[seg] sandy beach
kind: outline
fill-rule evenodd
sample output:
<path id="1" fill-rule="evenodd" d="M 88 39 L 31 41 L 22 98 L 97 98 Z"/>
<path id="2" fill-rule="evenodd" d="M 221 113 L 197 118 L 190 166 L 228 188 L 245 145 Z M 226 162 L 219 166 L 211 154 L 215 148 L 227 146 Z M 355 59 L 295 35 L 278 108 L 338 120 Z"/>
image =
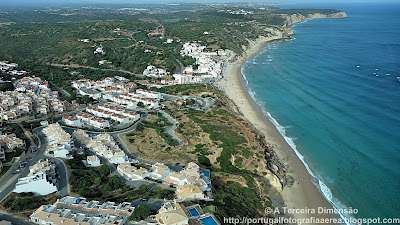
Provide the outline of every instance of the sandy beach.
<path id="1" fill-rule="evenodd" d="M 276 34 L 275 36 L 261 39 L 251 44 L 243 56 L 238 57 L 236 61 L 227 64 L 224 70 L 224 79 L 217 84 L 218 87 L 223 89 L 225 93 L 234 103 L 238 108 L 241 114 L 260 132 L 265 135 L 267 141 L 273 145 L 276 152 L 288 170 L 288 174 L 294 178 L 294 184 L 290 187 L 285 187 L 281 193 L 272 197 L 277 200 L 278 204 L 282 206 L 282 199 L 287 209 L 315 209 L 316 214 L 298 213 L 292 213 L 291 218 L 307 218 L 311 217 L 322 218 L 332 218 L 332 215 L 322 214 L 317 213 L 318 207 L 332 208 L 332 207 L 313 183 L 313 178 L 308 172 L 304 165 L 276 128 L 262 111 L 259 105 L 255 103 L 248 93 L 247 87 L 241 73 L 241 67 L 246 61 L 257 54 L 266 47 L 267 42 L 283 38 L 281 34 Z"/>

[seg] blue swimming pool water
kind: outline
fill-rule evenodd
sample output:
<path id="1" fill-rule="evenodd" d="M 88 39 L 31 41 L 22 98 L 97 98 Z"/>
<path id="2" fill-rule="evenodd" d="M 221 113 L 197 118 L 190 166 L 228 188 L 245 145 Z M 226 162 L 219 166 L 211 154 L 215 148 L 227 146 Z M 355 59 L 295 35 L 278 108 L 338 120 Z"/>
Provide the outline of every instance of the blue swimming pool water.
<path id="1" fill-rule="evenodd" d="M 191 216 L 196 216 L 194 217 L 199 216 L 199 212 L 194 208 L 190 209 L 189 210 L 189 214 L 190 212 Z"/>
<path id="2" fill-rule="evenodd" d="M 206 217 L 205 217 L 201 219 L 200 219 L 204 225 L 218 225 L 218 224 L 214 219 L 212 216 L 208 216 Z"/>
<path id="3" fill-rule="evenodd" d="M 206 177 L 210 178 L 210 172 L 205 170 L 202 170 L 202 172 Z"/>

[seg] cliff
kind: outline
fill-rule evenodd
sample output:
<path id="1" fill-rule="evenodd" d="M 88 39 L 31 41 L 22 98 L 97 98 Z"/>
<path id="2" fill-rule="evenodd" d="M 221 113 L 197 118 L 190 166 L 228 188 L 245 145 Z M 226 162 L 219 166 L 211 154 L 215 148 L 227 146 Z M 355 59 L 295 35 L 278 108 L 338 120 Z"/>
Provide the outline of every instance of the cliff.
<path id="1" fill-rule="evenodd" d="M 339 12 L 331 14 L 323 14 L 319 13 L 309 14 L 306 16 L 305 16 L 301 14 L 281 15 L 285 18 L 286 22 L 284 26 L 285 27 L 287 28 L 297 23 L 303 22 L 309 20 L 309 19 L 322 18 L 346 18 L 348 17 L 346 13 L 342 11 Z"/>

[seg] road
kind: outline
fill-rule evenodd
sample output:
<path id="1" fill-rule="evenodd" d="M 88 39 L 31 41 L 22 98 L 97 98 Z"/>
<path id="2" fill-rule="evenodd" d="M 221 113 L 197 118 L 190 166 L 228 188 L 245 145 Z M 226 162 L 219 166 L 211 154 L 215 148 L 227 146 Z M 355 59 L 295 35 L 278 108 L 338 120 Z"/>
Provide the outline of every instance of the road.
<path id="1" fill-rule="evenodd" d="M 178 122 L 174 119 L 168 114 L 165 112 L 161 110 L 159 112 L 161 113 L 164 118 L 166 118 L 171 125 L 164 128 L 163 131 L 167 134 L 173 139 L 176 140 L 181 146 L 183 143 L 183 141 L 176 136 L 175 131 L 177 127 Z"/>
<path id="2" fill-rule="evenodd" d="M 0 202 L 4 200 L 13 190 L 19 178 L 26 177 L 29 173 L 29 167 L 35 164 L 41 159 L 48 159 L 52 160 L 55 164 L 58 170 L 61 177 L 58 184 L 59 188 L 59 193 L 61 196 L 65 196 L 69 194 L 68 187 L 68 178 L 67 169 L 65 165 L 62 160 L 46 156 L 45 157 L 45 152 L 47 144 L 47 141 L 43 134 L 40 133 L 43 128 L 44 127 L 34 128 L 33 132 L 36 134 L 39 134 L 38 143 L 39 141 L 39 146 L 38 151 L 34 153 L 30 152 L 30 151 L 26 153 L 27 157 L 31 157 L 32 158 L 27 165 L 22 169 L 20 173 L 16 174 L 11 174 L 5 179 L 0 186 Z M 34 145 L 34 143 L 31 144 Z"/>
<path id="3" fill-rule="evenodd" d="M 0 221 L 3 220 L 9 221 L 12 222 L 13 225 L 15 224 L 16 225 L 30 225 L 35 223 L 31 223 L 22 218 L 11 215 L 5 212 L 2 212 L 1 210 L 0 215 Z"/>
<path id="4" fill-rule="evenodd" d="M 140 76 L 143 77 L 143 75 L 133 73 L 133 72 L 128 71 L 120 69 L 102 69 L 88 66 L 78 65 L 73 65 L 57 64 L 49 64 L 52 66 L 60 67 L 77 68 L 84 68 L 96 70 L 105 71 L 113 71 L 118 72 L 125 73 L 136 76 Z"/>
<path id="5" fill-rule="evenodd" d="M 147 205 L 150 209 L 155 210 L 159 210 L 164 203 L 164 201 L 159 199 L 149 199 L 148 201 L 136 200 L 132 202 L 131 203 L 136 207 L 138 207 L 140 205 Z"/>
<path id="6" fill-rule="evenodd" d="M 59 174 L 60 178 L 57 183 L 58 187 L 59 193 L 61 196 L 65 196 L 69 195 L 68 180 L 69 180 L 67 167 L 64 162 L 63 160 L 57 158 L 46 156 L 43 157 L 49 159 L 55 164 L 58 171 L 58 176 Z M 44 153 L 48 144 L 48 142 L 45 136 L 42 131 L 43 127 L 39 127 L 41 128 L 35 130 L 35 133 L 38 137 L 39 146 L 39 151 Z"/>
<path id="7" fill-rule="evenodd" d="M 71 94 L 64 90 L 59 87 L 50 81 L 48 82 L 55 87 L 59 93 L 61 93 L 66 96 L 69 97 L 71 96 Z"/>
<path id="8" fill-rule="evenodd" d="M 62 117 L 66 115 L 69 115 L 78 113 L 83 111 L 85 109 L 83 108 L 75 110 L 74 111 L 66 112 L 58 114 L 51 114 L 40 118 L 28 120 L 22 120 L 28 123 L 39 122 L 47 119 L 48 117 L 53 116 L 58 117 Z M 19 120 L 21 119 L 16 119 L 14 120 L 7 123 L 16 123 L 23 122 Z"/>
<path id="9" fill-rule="evenodd" d="M 167 100 L 174 101 L 181 100 L 179 99 L 185 98 L 189 99 L 191 98 L 201 102 L 200 107 L 193 109 L 199 110 L 206 111 L 210 109 L 214 106 L 215 100 L 211 98 L 205 98 L 190 96 L 184 96 L 182 97 L 168 94 L 162 93 L 161 93 L 163 98 Z"/>

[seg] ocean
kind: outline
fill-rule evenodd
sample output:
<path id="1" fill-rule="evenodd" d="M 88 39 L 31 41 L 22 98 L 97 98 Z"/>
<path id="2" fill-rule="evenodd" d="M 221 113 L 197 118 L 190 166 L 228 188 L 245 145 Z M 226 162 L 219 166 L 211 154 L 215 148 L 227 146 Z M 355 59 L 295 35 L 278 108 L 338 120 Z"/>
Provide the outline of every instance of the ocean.
<path id="1" fill-rule="evenodd" d="M 315 19 L 291 27 L 295 34 L 291 40 L 280 40 L 269 43 L 264 50 L 243 65 L 242 73 L 248 83 L 250 93 L 297 152 L 313 176 L 319 180 L 315 184 L 336 209 L 350 208 L 359 210 L 354 218 L 399 218 L 400 205 L 400 80 L 400 38 L 400 3 L 371 4 L 309 5 L 305 7 L 318 8 L 335 8 L 345 11 L 350 18 L 342 19 Z M 291 8 L 302 7 L 298 5 Z"/>

